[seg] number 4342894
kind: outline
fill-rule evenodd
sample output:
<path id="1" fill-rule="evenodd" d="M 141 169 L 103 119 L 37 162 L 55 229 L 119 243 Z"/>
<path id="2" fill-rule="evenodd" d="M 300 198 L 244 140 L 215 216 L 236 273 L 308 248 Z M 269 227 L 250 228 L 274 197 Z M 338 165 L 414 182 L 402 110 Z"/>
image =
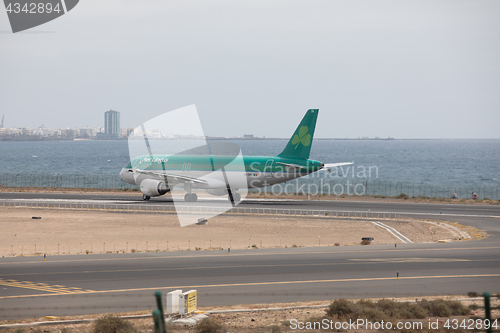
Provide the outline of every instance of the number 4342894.
<path id="1" fill-rule="evenodd" d="M 465 319 L 461 320 L 455 319 L 448 319 L 443 326 L 448 329 L 453 329 L 455 330 L 459 328 L 467 329 L 471 330 L 476 329 L 480 330 L 493 328 L 496 330 L 499 326 L 498 319 L 491 321 L 487 319 Z"/>
<path id="2" fill-rule="evenodd" d="M 9 3 L 6 8 L 7 13 L 14 13 L 16 14 L 21 12 L 34 14 L 39 13 L 50 13 L 54 12 L 59 13 L 61 12 L 60 4 L 58 3 L 54 6 L 50 3 L 25 3 L 22 7 L 20 3 Z"/>

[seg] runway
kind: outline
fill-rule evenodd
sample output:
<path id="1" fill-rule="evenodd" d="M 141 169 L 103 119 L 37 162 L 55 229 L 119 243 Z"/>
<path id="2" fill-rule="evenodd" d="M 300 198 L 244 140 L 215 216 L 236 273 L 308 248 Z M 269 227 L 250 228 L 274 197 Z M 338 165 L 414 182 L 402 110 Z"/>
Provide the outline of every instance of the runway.
<path id="1" fill-rule="evenodd" d="M 240 203 L 239 208 L 268 209 L 323 210 L 335 212 L 364 212 L 394 214 L 457 221 L 486 230 L 490 236 L 485 240 L 449 243 L 399 244 L 397 250 L 388 245 L 275 249 L 239 250 L 228 251 L 175 252 L 92 255 L 52 256 L 45 262 L 39 257 L 0 258 L 0 320 L 52 315 L 56 316 L 151 309 L 155 307 L 153 294 L 157 289 L 166 292 L 176 289 L 198 289 L 200 306 L 287 302 L 314 300 L 330 300 L 341 297 L 351 298 L 450 295 L 488 291 L 497 292 L 500 279 L 500 206 L 477 205 L 420 204 L 376 202 L 248 200 Z M 115 205 L 141 205 L 151 207 L 173 204 L 160 199 L 144 202 L 137 196 L 17 193 L 0 193 L 0 202 L 61 203 L 77 203 L 83 201 L 103 202 Z"/>
<path id="2" fill-rule="evenodd" d="M 279 200 L 270 197 L 262 199 L 247 199 L 241 202 L 236 208 L 247 209 L 287 209 L 317 211 L 349 212 L 366 213 L 370 212 L 375 213 L 399 214 L 409 216 L 420 216 L 453 218 L 470 217 L 500 217 L 500 205 L 474 205 L 458 204 L 387 202 L 380 200 L 369 201 L 333 200 Z M 30 193 L 18 192 L 14 193 L 0 192 L 0 204 L 27 204 L 32 206 L 77 208 L 90 207 L 105 209 L 144 210 L 157 211 L 174 209 L 174 204 L 170 196 L 165 196 L 153 198 L 149 201 L 143 201 L 140 194 L 130 195 L 85 194 L 65 193 Z M 196 203 L 186 203 L 187 206 L 210 206 L 215 207 L 228 200 L 224 197 L 210 197 L 201 199 Z"/>

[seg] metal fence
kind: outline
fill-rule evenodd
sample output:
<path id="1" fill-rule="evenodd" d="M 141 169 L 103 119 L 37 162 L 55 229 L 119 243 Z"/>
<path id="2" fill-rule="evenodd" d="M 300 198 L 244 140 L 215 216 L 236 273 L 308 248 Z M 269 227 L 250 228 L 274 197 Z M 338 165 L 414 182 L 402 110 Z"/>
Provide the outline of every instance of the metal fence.
<path id="1" fill-rule="evenodd" d="M 403 194 L 413 197 L 446 198 L 452 198 L 454 191 L 459 199 L 468 199 L 472 197 L 472 192 L 477 194 L 478 199 L 500 200 L 499 186 L 477 186 L 456 184 L 452 185 L 439 185 L 381 181 L 348 179 L 334 179 L 305 177 L 261 189 L 254 189 L 250 192 L 256 192 L 279 195 L 295 194 L 310 195 L 335 195 L 340 196 L 363 195 L 393 197 Z M 0 174 L 0 186 L 17 187 L 65 188 L 110 189 L 137 189 L 137 186 L 123 182 L 118 175 L 68 175 L 30 174 Z"/>
<path id="2" fill-rule="evenodd" d="M 19 187 L 61 188 L 78 188 L 101 189 L 131 189 L 138 187 L 124 182 L 123 182 L 118 175 L 70 175 L 30 174 L 0 174 L 0 186 Z"/>
<path id="3" fill-rule="evenodd" d="M 327 195 L 348 196 L 356 195 L 360 196 L 365 195 L 387 197 L 395 197 L 403 194 L 409 197 L 448 198 L 452 198 L 455 191 L 457 199 L 471 199 L 473 191 L 476 194 L 478 199 L 483 199 L 500 200 L 500 195 L 499 186 L 484 186 L 462 185 L 458 184 L 452 185 L 440 185 L 381 181 L 365 180 L 312 178 L 304 177 L 280 184 L 274 185 L 257 191 L 265 192 L 267 194 L 277 194 Z"/>

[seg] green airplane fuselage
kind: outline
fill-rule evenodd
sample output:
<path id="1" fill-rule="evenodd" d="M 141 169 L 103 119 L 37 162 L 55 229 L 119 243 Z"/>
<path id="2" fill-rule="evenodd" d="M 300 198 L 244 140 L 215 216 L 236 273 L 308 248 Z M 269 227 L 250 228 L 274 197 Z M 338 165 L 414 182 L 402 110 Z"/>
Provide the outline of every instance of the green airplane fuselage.
<path id="1" fill-rule="evenodd" d="M 323 168 L 323 163 L 314 160 L 297 158 L 290 158 L 275 156 L 211 156 L 203 155 L 199 156 L 175 155 L 155 155 L 137 157 L 128 163 L 124 170 L 132 176 L 134 169 L 145 170 L 149 172 L 155 172 L 167 174 L 176 174 L 188 177 L 213 177 L 220 178 L 217 174 L 223 171 L 231 177 L 231 173 L 243 173 L 247 180 L 247 187 L 252 188 L 266 186 L 298 178 L 319 170 Z M 130 183 L 139 185 L 142 180 L 142 177 L 137 178 L 129 177 L 125 181 Z"/>

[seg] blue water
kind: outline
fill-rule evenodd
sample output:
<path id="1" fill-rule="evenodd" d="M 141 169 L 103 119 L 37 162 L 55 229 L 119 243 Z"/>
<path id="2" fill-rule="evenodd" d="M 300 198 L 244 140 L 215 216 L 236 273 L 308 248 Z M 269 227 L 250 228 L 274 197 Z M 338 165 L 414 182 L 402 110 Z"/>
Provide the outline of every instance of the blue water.
<path id="1" fill-rule="evenodd" d="M 310 158 L 327 163 L 344 162 L 354 162 L 354 178 L 351 167 L 345 167 L 332 174 L 323 172 L 322 176 L 375 181 L 439 185 L 482 186 L 500 186 L 500 139 L 485 140 L 457 139 L 455 140 L 350 140 L 314 141 Z M 127 140 L 115 141 L 58 141 L 12 142 L 0 141 L 0 173 L 27 174 L 52 174 L 117 175 L 122 167 L 129 161 Z M 243 155 L 277 155 L 286 144 L 287 140 L 236 140 L 232 142 L 240 145 Z M 372 172 L 368 174 L 370 167 Z"/>

